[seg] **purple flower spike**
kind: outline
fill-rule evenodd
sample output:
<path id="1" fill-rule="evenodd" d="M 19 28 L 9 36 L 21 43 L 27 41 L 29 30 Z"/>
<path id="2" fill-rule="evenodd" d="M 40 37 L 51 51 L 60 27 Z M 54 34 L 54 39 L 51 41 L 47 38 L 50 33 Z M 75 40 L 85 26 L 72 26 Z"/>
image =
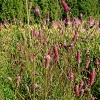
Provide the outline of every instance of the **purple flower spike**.
<path id="1" fill-rule="evenodd" d="M 62 0 L 61 3 L 66 13 L 69 12 L 69 8 L 67 4 L 64 0 Z"/>
<path id="2" fill-rule="evenodd" d="M 34 11 L 39 17 L 41 16 L 40 13 L 39 9 L 36 7 L 35 6 Z"/>

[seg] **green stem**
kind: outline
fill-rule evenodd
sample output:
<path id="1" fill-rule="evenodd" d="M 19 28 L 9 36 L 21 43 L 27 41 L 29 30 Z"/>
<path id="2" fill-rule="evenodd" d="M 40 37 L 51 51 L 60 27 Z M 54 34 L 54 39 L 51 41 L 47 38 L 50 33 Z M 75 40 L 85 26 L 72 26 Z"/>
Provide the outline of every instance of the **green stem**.
<path id="1" fill-rule="evenodd" d="M 47 100 L 47 75 L 48 71 L 47 70 L 49 69 L 45 69 L 45 100 Z"/>
<path id="2" fill-rule="evenodd" d="M 80 69 L 80 63 L 78 63 L 78 74 L 80 75 L 81 74 Z"/>
<path id="3" fill-rule="evenodd" d="M 33 64 L 34 65 L 33 68 L 34 75 L 33 76 L 33 84 L 35 84 L 35 69 L 36 71 L 35 60 L 36 59 L 35 57 Z M 32 100 L 35 100 L 35 87 L 33 87 L 33 91 L 34 99 Z"/>
<path id="4" fill-rule="evenodd" d="M 28 27 L 29 25 L 29 16 L 28 5 L 28 0 L 26 0 L 26 7 L 27 13 L 27 17 Z"/>

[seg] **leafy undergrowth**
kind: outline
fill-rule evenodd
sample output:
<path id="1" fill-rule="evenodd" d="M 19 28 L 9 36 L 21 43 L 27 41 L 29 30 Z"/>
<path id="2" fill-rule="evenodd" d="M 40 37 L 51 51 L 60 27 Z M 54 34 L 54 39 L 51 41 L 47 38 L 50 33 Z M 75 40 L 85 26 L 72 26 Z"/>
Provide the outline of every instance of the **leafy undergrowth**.
<path id="1" fill-rule="evenodd" d="M 98 100 L 100 99 L 100 66 L 99 62 L 100 58 L 100 30 L 98 26 L 94 25 L 92 28 L 87 25 L 85 21 L 79 26 L 71 27 L 72 21 L 66 28 L 63 23 L 59 22 L 52 26 L 51 25 L 48 29 L 48 25 L 41 24 L 30 26 L 24 25 L 26 26 L 20 26 L 8 24 L 5 28 L 3 27 L 0 31 L 0 97 L 5 100 L 89 100 L 94 98 Z"/>

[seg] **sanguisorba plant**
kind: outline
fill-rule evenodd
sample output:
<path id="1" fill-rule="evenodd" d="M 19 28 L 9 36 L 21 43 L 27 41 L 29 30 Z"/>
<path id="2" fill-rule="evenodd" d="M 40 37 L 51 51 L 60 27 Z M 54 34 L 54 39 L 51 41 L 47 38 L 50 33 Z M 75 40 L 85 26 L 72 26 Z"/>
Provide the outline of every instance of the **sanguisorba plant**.
<path id="1" fill-rule="evenodd" d="M 53 27 L 48 27 L 48 24 L 35 24 L 32 26 L 30 26 L 29 21 L 28 3 L 27 0 L 26 1 L 26 5 L 28 17 L 28 25 L 29 26 L 25 25 L 22 27 L 9 24 L 6 24 L 6 29 L 1 23 L 0 26 L 0 34 L 1 32 L 0 39 L 0 54 L 3 61 L 3 62 L 0 63 L 6 67 L 6 68 L 5 71 L 7 73 L 8 79 L 9 80 L 7 84 L 11 84 L 11 88 L 14 94 L 14 100 L 49 100 L 93 100 L 97 98 L 99 94 L 94 95 L 95 91 L 95 88 L 99 90 L 99 87 L 95 87 L 99 84 L 100 70 L 100 66 L 99 62 L 100 56 L 100 49 L 99 44 L 100 30 L 99 25 L 93 24 L 92 23 L 93 27 L 89 24 L 91 20 L 87 23 L 87 21 L 80 20 L 76 18 L 69 22 L 66 28 L 66 22 L 61 22 L 63 21 L 58 22 L 54 21 L 51 23 Z M 65 6 L 65 4 L 64 0 L 61 1 L 63 2 Z M 3 64 L 6 63 L 6 66 Z"/>

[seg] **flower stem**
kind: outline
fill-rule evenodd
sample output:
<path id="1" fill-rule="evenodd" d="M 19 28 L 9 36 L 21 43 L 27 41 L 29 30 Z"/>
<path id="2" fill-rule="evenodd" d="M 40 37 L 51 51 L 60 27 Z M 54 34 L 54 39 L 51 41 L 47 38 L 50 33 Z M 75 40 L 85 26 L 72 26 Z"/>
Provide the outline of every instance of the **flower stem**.
<path id="1" fill-rule="evenodd" d="M 30 10 L 28 10 L 28 0 L 26 0 L 26 5 L 27 17 L 27 21 L 29 27 L 29 22 Z"/>

